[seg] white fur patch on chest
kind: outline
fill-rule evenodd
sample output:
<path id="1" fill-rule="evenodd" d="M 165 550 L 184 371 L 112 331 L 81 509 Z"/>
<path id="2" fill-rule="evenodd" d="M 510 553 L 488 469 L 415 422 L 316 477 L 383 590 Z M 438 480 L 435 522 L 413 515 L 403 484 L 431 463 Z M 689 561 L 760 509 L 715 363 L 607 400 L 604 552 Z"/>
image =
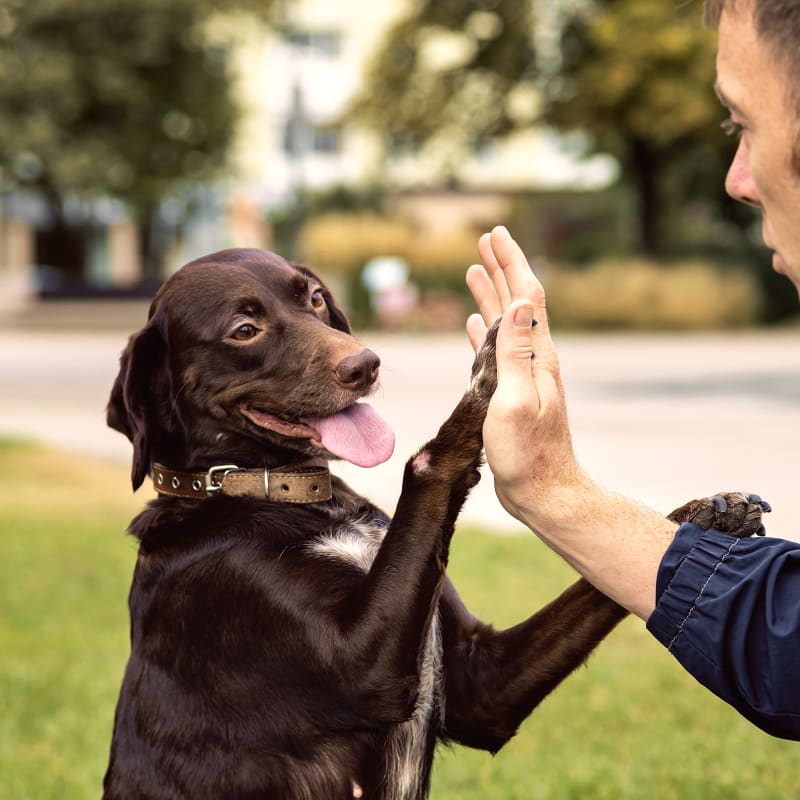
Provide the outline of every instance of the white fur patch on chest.
<path id="1" fill-rule="evenodd" d="M 438 612 L 432 618 L 421 666 L 419 692 L 416 706 L 410 719 L 394 727 L 389 738 L 386 756 L 387 768 L 387 784 L 385 796 L 387 800 L 411 800 L 420 796 L 421 767 L 425 759 L 428 734 L 432 725 L 437 724 L 437 718 L 441 712 L 442 692 L 442 647 Z"/>
<path id="2" fill-rule="evenodd" d="M 382 542 L 386 531 L 384 527 L 370 521 L 353 522 L 347 526 L 323 535 L 309 545 L 309 550 L 314 554 L 333 558 L 353 564 L 367 573 L 370 569 Z"/>

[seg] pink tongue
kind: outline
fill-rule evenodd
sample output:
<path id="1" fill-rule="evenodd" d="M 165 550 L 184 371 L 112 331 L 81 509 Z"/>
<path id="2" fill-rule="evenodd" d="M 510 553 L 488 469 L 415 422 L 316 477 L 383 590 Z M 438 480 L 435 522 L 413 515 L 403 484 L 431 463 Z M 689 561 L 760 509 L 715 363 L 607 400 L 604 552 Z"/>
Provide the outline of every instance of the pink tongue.
<path id="1" fill-rule="evenodd" d="M 324 447 L 333 454 L 359 466 L 370 467 L 383 463 L 390 458 L 394 449 L 395 435 L 388 425 L 368 403 L 359 402 L 342 411 L 328 417 L 303 420 L 317 431 Z"/>

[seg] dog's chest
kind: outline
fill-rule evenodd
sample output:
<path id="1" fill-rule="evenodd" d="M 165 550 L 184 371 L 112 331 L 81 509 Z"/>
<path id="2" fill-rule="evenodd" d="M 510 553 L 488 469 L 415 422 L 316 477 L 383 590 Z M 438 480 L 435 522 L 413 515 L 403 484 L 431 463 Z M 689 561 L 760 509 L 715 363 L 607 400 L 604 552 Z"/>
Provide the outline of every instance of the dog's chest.
<path id="1" fill-rule="evenodd" d="M 432 725 L 437 725 L 441 715 L 442 685 L 442 647 L 438 614 L 434 614 L 423 648 L 420 671 L 419 696 L 411 719 L 394 727 L 390 734 L 385 757 L 386 791 L 385 800 L 411 800 L 420 796 L 423 777 L 421 766 L 429 755 L 429 736 Z M 324 535 L 309 546 L 316 555 L 340 560 L 354 565 L 365 573 L 369 571 L 382 543 L 386 530 L 385 526 L 373 521 L 348 522 Z"/>

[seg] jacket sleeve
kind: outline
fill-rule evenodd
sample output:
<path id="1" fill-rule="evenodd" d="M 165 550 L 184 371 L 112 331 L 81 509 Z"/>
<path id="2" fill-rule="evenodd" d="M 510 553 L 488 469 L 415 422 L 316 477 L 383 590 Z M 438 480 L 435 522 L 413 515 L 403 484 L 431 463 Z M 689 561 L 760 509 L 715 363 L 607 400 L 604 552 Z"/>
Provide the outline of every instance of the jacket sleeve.
<path id="1" fill-rule="evenodd" d="M 683 524 L 662 560 L 657 579 L 656 608 L 646 624 L 650 631 L 698 681 L 763 730 L 775 736 L 800 741 L 800 543 L 765 537 L 740 539 L 715 530 L 706 531 L 692 524 Z"/>

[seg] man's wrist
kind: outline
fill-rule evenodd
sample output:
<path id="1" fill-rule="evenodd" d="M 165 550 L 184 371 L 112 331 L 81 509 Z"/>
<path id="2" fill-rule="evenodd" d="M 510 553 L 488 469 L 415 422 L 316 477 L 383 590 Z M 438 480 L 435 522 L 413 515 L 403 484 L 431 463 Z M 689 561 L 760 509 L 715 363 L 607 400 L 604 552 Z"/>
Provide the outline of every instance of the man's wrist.
<path id="1" fill-rule="evenodd" d="M 589 520 L 595 514 L 594 510 L 602 506 L 607 495 L 584 473 L 578 469 L 568 479 L 558 483 L 545 485 L 533 478 L 528 479 L 525 484 L 508 487 L 498 486 L 498 490 L 505 498 L 512 514 L 539 535 L 548 540 L 566 531 L 573 531 Z"/>

